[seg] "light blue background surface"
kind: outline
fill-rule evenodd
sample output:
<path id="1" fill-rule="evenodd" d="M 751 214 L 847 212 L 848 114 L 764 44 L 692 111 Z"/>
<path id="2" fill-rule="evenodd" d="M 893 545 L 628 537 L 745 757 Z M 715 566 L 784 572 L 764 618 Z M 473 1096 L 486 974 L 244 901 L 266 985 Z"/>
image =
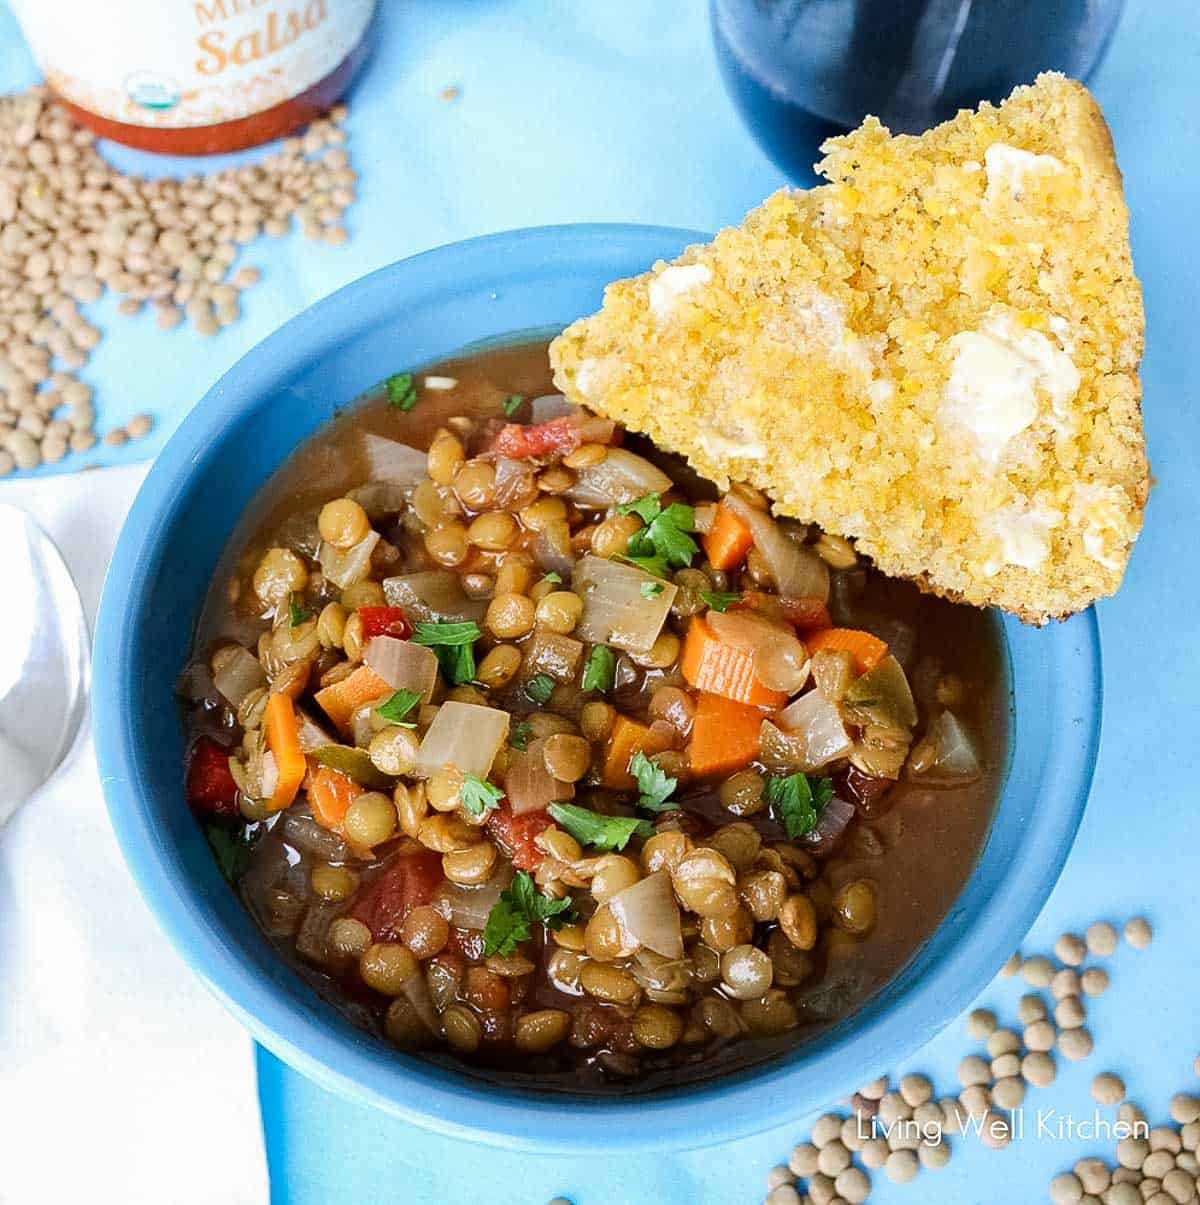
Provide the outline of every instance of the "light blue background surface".
<path id="1" fill-rule="evenodd" d="M 710 229 L 732 221 L 783 180 L 740 128 L 719 86 L 702 3 L 507 3 L 500 0 L 384 0 L 380 50 L 352 101 L 351 150 L 362 177 L 359 201 L 347 215 L 353 241 L 334 249 L 293 238 L 251 245 L 241 260 L 264 267 L 264 283 L 246 295 L 243 321 L 206 341 L 185 330 L 162 335 L 148 316 L 122 320 L 108 300 L 96 309 L 109 334 L 84 375 L 96 384 L 101 425 L 107 427 L 147 408 L 160 420 L 152 442 L 83 458 L 103 462 L 152 452 L 189 405 L 247 348 L 304 305 L 378 265 L 445 241 L 513 226 L 595 219 L 640 221 Z M 1144 371 L 1147 437 L 1158 483 L 1122 594 L 1100 607 L 1105 656 L 1105 735 L 1092 801 L 1069 865 L 1025 948 L 1047 952 L 1057 933 L 1101 917 L 1151 916 L 1159 936 L 1145 953 L 1123 948 L 1111 964 L 1112 989 L 1090 1009 L 1097 1050 L 1087 1062 L 1062 1069 L 1054 1087 L 1029 1094 L 1027 1127 L 1037 1106 L 1086 1119 L 1092 1113 L 1086 1085 L 1098 1070 L 1120 1070 L 1132 1096 L 1160 1121 L 1172 1091 L 1197 1087 L 1191 1071 L 1200 1036 L 1194 1000 L 1199 984 L 1200 918 L 1194 905 L 1199 823 L 1195 611 L 1200 427 L 1195 408 L 1200 259 L 1194 225 L 1200 197 L 1200 19 L 1191 0 L 1132 0 L 1095 87 L 1112 126 L 1132 213 L 1135 260 L 1145 288 L 1149 335 Z M 762 1198 L 764 1174 L 807 1130 L 793 1121 L 739 1144 L 662 1158 L 582 1160 L 518 1157 L 439 1139 L 328 1095 L 265 1054 L 260 1057 L 261 1091 L 276 1201 L 305 1205 L 343 1201 L 533 1203 L 562 1193 L 581 1205 L 753 1202 Z M 1048 1179 L 1084 1154 L 1111 1155 L 1112 1143 L 1027 1138 L 998 1154 L 961 1139 L 949 1168 L 901 1188 L 879 1180 L 872 1201 L 938 1205 L 1021 1205 L 1045 1199 Z M 954 1065 L 972 1045 L 957 1027 L 916 1055 L 909 1067 L 933 1073 L 940 1096 L 954 1091 Z M 16 34 L 0 17 L 0 85 L 22 87 L 34 74 Z M 1000 980 L 982 999 L 1014 1018 L 1019 984 Z M 121 163 L 167 170 L 163 162 L 121 150 Z M 448 83 L 463 88 L 458 102 L 438 99 Z"/>

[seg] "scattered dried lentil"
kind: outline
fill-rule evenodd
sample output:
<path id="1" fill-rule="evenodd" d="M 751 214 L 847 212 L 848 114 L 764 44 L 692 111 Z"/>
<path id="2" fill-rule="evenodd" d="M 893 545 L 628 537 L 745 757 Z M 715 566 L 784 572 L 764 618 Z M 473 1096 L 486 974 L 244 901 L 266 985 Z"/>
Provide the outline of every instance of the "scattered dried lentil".
<path id="1" fill-rule="evenodd" d="M 1072 1061 L 1076 1061 L 1085 1057 L 1093 1050 L 1093 1040 L 1090 1031 L 1082 1027 L 1063 1030 L 1058 1036 L 1057 1045 L 1058 1050 L 1066 1058 Z"/>
<path id="2" fill-rule="evenodd" d="M 1144 948 L 1151 943 L 1153 935 L 1152 927 L 1149 921 L 1142 917 L 1135 917 L 1126 922 L 1124 929 L 1124 935 L 1127 942 L 1136 948 Z"/>
<path id="3" fill-rule="evenodd" d="M 1027 1026 L 1047 1018 L 1047 1007 L 1043 998 L 1034 992 L 1022 996 L 1018 1006 L 1018 1014 L 1023 1026 Z"/>
<path id="4" fill-rule="evenodd" d="M 1095 922 L 1086 929 L 1085 938 L 1088 950 L 1094 955 L 1101 957 L 1108 957 L 1115 952 L 1119 940 L 1117 931 L 1114 926 L 1106 922 Z"/>
<path id="5" fill-rule="evenodd" d="M 1117 1105 L 1125 1096 L 1125 1083 L 1116 1073 L 1104 1072 L 1095 1076 L 1092 1082 L 1091 1089 L 1092 1098 L 1099 1104 L 1108 1105 Z"/>
<path id="6" fill-rule="evenodd" d="M 1109 977 L 1107 971 L 1102 968 L 1092 967 L 1085 970 L 1080 977 L 1081 986 L 1084 994 L 1092 997 L 1102 995 L 1109 985 Z"/>
<path id="7" fill-rule="evenodd" d="M 1054 946 L 1055 956 L 1068 967 L 1074 967 L 1080 965 L 1085 959 L 1087 952 L 1087 947 L 1083 939 L 1073 933 L 1063 933 L 1056 942 Z"/>
<path id="8" fill-rule="evenodd" d="M 1040 988 L 1049 987 L 1056 969 L 1048 957 L 1036 955 L 1022 962 L 1021 972 L 1026 982 L 1035 987 Z"/>
<path id="9" fill-rule="evenodd" d="M 343 242 L 342 210 L 353 201 L 355 176 L 344 148 L 345 132 L 331 120 L 315 121 L 303 139 L 290 139 L 263 160 L 203 176 L 153 179 L 122 174 L 99 154 L 92 133 L 75 125 L 43 85 L 0 97 L 0 264 L 4 277 L 0 298 L 0 474 L 62 459 L 68 450 L 85 451 L 97 443 L 91 387 L 77 379 L 103 334 L 79 312 L 79 304 L 97 301 L 107 288 L 120 295 L 118 312 L 131 317 L 152 301 L 158 325 L 166 330 L 182 322 L 185 306 L 199 333 L 215 333 L 219 322 L 236 318 L 237 290 L 258 280 L 257 268 L 238 268 L 231 284 L 223 283 L 242 243 L 258 236 L 262 213 L 270 213 L 271 233 L 285 233 L 299 204 L 334 182 L 314 223 L 326 241 Z M 70 406 L 71 436 L 53 425 L 60 405 Z M 140 435 L 131 426 L 105 437 L 109 447 Z M 209 298 L 218 300 L 216 317 Z"/>
<path id="10" fill-rule="evenodd" d="M 992 1010 L 981 1008 L 971 1012 L 967 1019 L 967 1031 L 970 1036 L 979 1040 L 983 1040 L 990 1036 L 997 1027 L 997 1019 L 995 1014 Z"/>

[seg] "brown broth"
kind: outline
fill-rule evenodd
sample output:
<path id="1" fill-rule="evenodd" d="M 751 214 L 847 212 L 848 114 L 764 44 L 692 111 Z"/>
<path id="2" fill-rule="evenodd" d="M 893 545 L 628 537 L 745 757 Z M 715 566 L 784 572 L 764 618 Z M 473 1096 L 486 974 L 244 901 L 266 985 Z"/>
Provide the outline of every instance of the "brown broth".
<path id="1" fill-rule="evenodd" d="M 824 874 L 833 889 L 854 878 L 870 878 L 877 887 L 879 923 L 869 937 L 831 957 L 806 987 L 791 992 L 802 1013 L 800 1027 L 773 1038 L 741 1039 L 723 1047 L 677 1048 L 663 1055 L 643 1057 L 640 1078 L 624 1083 L 605 1077 L 585 1052 L 567 1051 L 567 1066 L 549 1059 L 469 1064 L 443 1051 L 422 1055 L 473 1076 L 557 1092 L 646 1092 L 690 1083 L 745 1068 L 789 1050 L 855 1010 L 888 983 L 926 942 L 963 889 L 986 839 L 1005 773 L 1010 704 L 1000 625 L 990 614 L 922 594 L 911 584 L 889 580 L 871 571 L 850 603 L 844 621 L 880 614 L 910 624 L 917 636 L 906 670 L 933 656 L 966 684 L 964 701 L 954 709 L 978 737 L 985 772 L 977 782 L 954 788 L 928 788 L 903 780 L 888 794 L 886 810 L 874 819 L 856 818 Z M 440 363 L 425 372 L 457 378 L 459 386 L 444 395 L 427 392 L 413 412 L 399 413 L 379 391 L 349 406 L 299 447 L 264 487 L 243 518 L 203 608 L 196 645 L 203 650 L 220 636 L 245 634 L 246 622 L 229 603 L 226 585 L 236 566 L 254 563 L 290 516 L 339 496 L 366 479 L 358 433 L 368 431 L 426 448 L 435 430 L 452 414 L 499 413 L 501 400 L 515 392 L 530 398 L 554 392 L 543 341 L 494 348 Z M 298 957 L 289 939 L 274 942 L 288 962 L 326 998 L 356 1022 L 379 1030 L 379 1008 L 367 1005 L 364 993 L 331 977 Z M 715 491 L 678 460 L 629 437 L 626 445 L 651 456 L 691 495 L 712 497 Z M 730 821 L 710 787 L 683 794 L 686 807 L 716 822 Z M 533 990 L 543 1006 L 555 1004 L 556 989 L 543 982 Z M 772 820 L 753 822 L 776 838 L 782 832 Z"/>

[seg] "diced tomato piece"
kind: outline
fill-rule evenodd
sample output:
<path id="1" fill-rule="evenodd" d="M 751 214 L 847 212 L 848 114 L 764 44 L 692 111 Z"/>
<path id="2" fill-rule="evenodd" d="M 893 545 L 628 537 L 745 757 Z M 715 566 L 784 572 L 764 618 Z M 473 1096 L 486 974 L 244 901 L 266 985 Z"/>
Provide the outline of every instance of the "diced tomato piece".
<path id="1" fill-rule="evenodd" d="M 201 737 L 196 741 L 191 750 L 186 779 L 186 794 L 188 802 L 195 808 L 215 814 L 238 814 L 237 796 L 238 788 L 229 767 L 230 751 L 211 738 Z"/>
<path id="2" fill-rule="evenodd" d="M 501 455 L 516 459 L 566 454 L 576 449 L 582 441 L 582 433 L 579 419 L 573 415 L 564 415 L 531 425 L 506 424 L 495 438 L 494 450 Z"/>
<path id="3" fill-rule="evenodd" d="M 446 945 L 443 953 L 459 954 L 473 961 L 478 961 L 484 957 L 483 931 L 451 927 Z"/>
<path id="4" fill-rule="evenodd" d="M 407 639 L 412 633 L 412 626 L 402 608 L 389 606 L 367 606 L 357 608 L 362 627 L 362 635 L 364 639 L 385 635 L 401 639 Z"/>
<path id="5" fill-rule="evenodd" d="M 886 797 L 896 784 L 894 780 L 869 775 L 852 766 L 846 771 L 845 778 L 846 792 L 862 814 L 868 818 L 873 818 L 883 815 L 890 809 L 893 802 Z"/>
<path id="6" fill-rule="evenodd" d="M 543 851 L 534 844 L 536 837 L 547 828 L 553 826 L 553 821 L 545 811 L 535 811 L 514 815 L 506 799 L 488 815 L 487 828 L 509 856 L 516 869 L 531 871 L 538 869 L 545 856 Z"/>
<path id="7" fill-rule="evenodd" d="M 367 887 L 351 912 L 351 916 L 367 924 L 376 940 L 398 940 L 404 919 L 412 909 L 429 903 L 435 889 L 444 879 L 441 855 L 433 851 L 425 850 L 417 853 L 400 857 L 377 876 Z"/>

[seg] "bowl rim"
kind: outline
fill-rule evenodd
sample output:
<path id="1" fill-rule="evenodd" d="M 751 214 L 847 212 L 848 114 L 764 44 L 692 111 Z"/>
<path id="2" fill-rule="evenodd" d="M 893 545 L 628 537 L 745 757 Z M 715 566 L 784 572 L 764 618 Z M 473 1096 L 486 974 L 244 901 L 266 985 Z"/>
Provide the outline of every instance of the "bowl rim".
<path id="1" fill-rule="evenodd" d="M 947 955 L 891 1000 L 899 976 L 854 1013 L 805 1045 L 803 1061 L 781 1056 L 740 1072 L 673 1091 L 606 1097 L 537 1093 L 464 1076 L 428 1062 L 401 1056 L 386 1059 L 294 1005 L 223 942 L 194 888 L 169 872 L 150 801 L 139 787 L 138 740 L 129 712 L 136 667 L 129 663 L 124 628 L 137 613 L 149 551 L 167 537 L 161 517 L 206 457 L 218 456 L 228 425 L 260 399 L 260 385 L 286 365 L 298 341 L 319 353 L 368 321 L 360 296 L 384 286 L 396 292 L 434 277 L 450 281 L 464 259 L 514 260 L 532 274 L 552 262 L 603 265 L 617 243 L 625 251 L 646 251 L 646 266 L 669 249 L 709 237 L 692 230 L 627 224 L 593 223 L 521 229 L 448 244 L 389 265 L 346 285 L 291 319 L 235 362 L 184 419 L 152 466 L 131 508 L 109 566 L 96 624 L 93 718 L 96 752 L 110 819 L 129 870 L 159 923 L 186 962 L 263 1046 L 324 1087 L 450 1137 L 542 1153 L 594 1153 L 687 1149 L 751 1135 L 800 1116 L 792 1095 L 801 1082 L 821 1081 L 827 1101 L 848 1094 L 927 1042 L 977 995 L 1026 933 L 1058 879 L 1081 819 L 1096 763 L 1103 705 L 1099 631 L 1095 608 L 1036 635 L 1067 660 L 1062 685 L 1078 707 L 1067 754 L 1053 769 L 1053 807 L 1029 809 L 1027 842 L 1037 855 L 1012 863 L 1007 878 L 969 923 L 952 908 L 934 934 Z M 1031 639 L 1031 632 L 1008 615 L 1002 620 L 1006 646 Z"/>

